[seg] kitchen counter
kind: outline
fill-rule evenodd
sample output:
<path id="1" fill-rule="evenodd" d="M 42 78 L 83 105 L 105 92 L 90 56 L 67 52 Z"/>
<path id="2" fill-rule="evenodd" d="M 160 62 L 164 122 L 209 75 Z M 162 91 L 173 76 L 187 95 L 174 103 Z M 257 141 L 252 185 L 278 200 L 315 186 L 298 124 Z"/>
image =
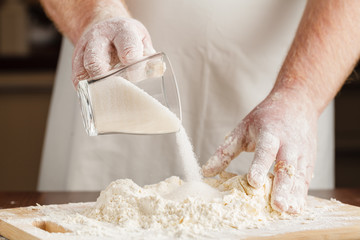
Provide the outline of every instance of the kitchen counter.
<path id="1" fill-rule="evenodd" d="M 0 208 L 12 208 L 29 206 L 33 206 L 37 204 L 45 205 L 52 204 L 63 204 L 73 202 L 83 202 L 96 201 L 97 197 L 99 196 L 99 192 L 0 192 Z M 327 199 L 334 198 L 344 203 L 351 204 L 351 205 L 360 206 L 360 188 L 338 188 L 340 189 L 328 190 L 313 190 L 309 191 L 309 194 L 318 197 Z"/>

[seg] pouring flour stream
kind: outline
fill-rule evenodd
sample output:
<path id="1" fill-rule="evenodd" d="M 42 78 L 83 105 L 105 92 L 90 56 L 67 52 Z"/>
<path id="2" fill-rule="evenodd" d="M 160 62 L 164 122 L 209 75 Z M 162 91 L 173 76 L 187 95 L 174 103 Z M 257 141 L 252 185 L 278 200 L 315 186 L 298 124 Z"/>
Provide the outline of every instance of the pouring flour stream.
<path id="1" fill-rule="evenodd" d="M 183 164 L 186 181 L 201 181 L 200 167 L 195 156 L 191 142 L 185 130 L 177 116 L 166 107 L 142 89 L 124 78 L 118 76 L 114 76 L 103 82 L 95 83 L 92 87 L 92 94 L 94 98 L 103 100 L 94 102 L 93 106 L 93 110 L 95 117 L 95 121 L 98 131 L 119 132 L 142 134 L 166 133 L 178 129 L 176 133 L 176 139 L 178 148 Z"/>
<path id="2" fill-rule="evenodd" d="M 78 85 L 78 93 L 84 125 L 87 132 L 90 136 L 95 136 L 101 134 L 106 134 L 121 133 L 147 135 L 155 134 L 176 133 L 176 140 L 179 153 L 182 160 L 186 181 L 191 181 L 201 182 L 202 177 L 200 173 L 201 169 L 198 163 L 189 138 L 184 128 L 181 123 L 181 111 L 179 95 L 175 78 L 171 65 L 167 57 L 164 53 L 159 53 L 140 61 L 111 72 L 107 75 L 88 80 L 80 81 Z"/>

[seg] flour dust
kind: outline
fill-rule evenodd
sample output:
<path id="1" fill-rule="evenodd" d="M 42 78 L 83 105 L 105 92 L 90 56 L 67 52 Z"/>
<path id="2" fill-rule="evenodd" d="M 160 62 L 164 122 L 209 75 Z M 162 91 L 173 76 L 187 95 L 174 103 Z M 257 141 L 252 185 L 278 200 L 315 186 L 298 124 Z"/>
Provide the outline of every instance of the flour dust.
<path id="1" fill-rule="evenodd" d="M 90 87 L 93 104 L 93 109 L 97 131 L 100 133 L 108 133 L 115 132 L 143 134 L 159 134 L 173 132 L 179 130 L 176 134 L 176 139 L 178 150 L 182 160 L 186 181 L 201 181 L 200 167 L 195 156 L 191 142 L 187 134 L 178 117 L 171 111 L 148 93 L 131 82 L 119 76 L 114 76 L 105 80 L 96 82 Z"/>

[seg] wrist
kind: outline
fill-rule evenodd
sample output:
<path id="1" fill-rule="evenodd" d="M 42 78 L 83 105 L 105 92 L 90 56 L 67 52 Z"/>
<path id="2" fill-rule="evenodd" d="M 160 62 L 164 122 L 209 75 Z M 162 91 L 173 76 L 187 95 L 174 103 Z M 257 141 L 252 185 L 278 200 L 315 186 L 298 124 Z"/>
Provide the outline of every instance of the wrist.
<path id="1" fill-rule="evenodd" d="M 292 105 L 300 110 L 305 111 L 309 111 L 318 118 L 327 104 L 327 100 L 326 96 L 321 95 L 321 91 L 317 91 L 311 79 L 304 79 L 300 76 L 295 77 L 286 75 L 286 76 L 280 74 L 270 94 L 273 98 L 278 98 L 288 102 Z"/>
<path id="2" fill-rule="evenodd" d="M 271 92 L 266 99 L 266 100 L 270 105 L 275 106 L 282 109 L 286 112 L 296 115 L 300 118 L 304 117 L 309 120 L 316 121 L 319 117 L 321 113 L 320 108 L 319 110 L 318 103 L 313 98 L 309 96 L 307 92 L 298 88 L 294 86 L 291 87 L 287 86 L 275 86 Z"/>

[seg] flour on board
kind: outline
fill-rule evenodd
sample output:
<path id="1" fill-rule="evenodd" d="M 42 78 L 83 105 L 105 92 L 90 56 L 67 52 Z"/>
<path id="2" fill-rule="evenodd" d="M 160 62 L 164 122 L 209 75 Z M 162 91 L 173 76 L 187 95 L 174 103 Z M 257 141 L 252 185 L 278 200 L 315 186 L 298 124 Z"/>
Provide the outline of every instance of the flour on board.
<path id="1" fill-rule="evenodd" d="M 122 179 L 113 182 L 101 193 L 94 207 L 87 211 L 86 216 L 105 222 L 113 223 L 129 230 L 144 229 L 165 229 L 174 234 L 180 231 L 193 232 L 209 229 L 219 231 L 226 229 L 257 228 L 265 224 L 269 219 L 281 217 L 279 213 L 272 211 L 269 202 L 270 193 L 272 185 L 272 175 L 268 177 L 262 188 L 254 189 L 247 184 L 246 176 L 240 176 L 229 174 L 222 174 L 220 179 L 204 179 L 204 182 L 185 182 L 177 177 L 173 176 L 157 184 L 141 187 L 137 185 L 130 179 Z"/>
<path id="2" fill-rule="evenodd" d="M 299 231 L 320 230 L 326 233 L 339 227 L 352 226 L 360 222 L 359 212 L 352 207 L 350 211 L 345 205 L 335 200 L 331 201 L 308 197 L 307 204 L 302 214 L 294 215 L 281 214 L 273 211 L 269 205 L 269 194 L 271 190 L 272 175 L 268 177 L 263 187 L 259 189 L 254 189 L 247 184 L 246 177 L 222 172 L 219 179 L 204 179 L 203 184 L 207 184 L 207 189 L 195 182 L 186 183 L 177 177 L 171 177 L 157 184 L 141 187 L 127 179 L 118 180 L 109 185 L 101 194 L 96 202 L 30 207 L 35 211 L 39 211 L 40 216 L 35 219 L 30 217 L 25 220 L 16 218 L 13 223 L 22 224 L 32 224 L 36 221 L 51 221 L 70 231 L 65 233 L 51 233 L 51 239 L 58 240 L 70 239 L 85 240 L 100 239 L 104 240 L 125 239 L 147 239 L 151 240 L 168 239 L 243 239 L 247 237 L 275 236 L 275 235 Z M 43 235 L 38 239 L 46 239 L 50 236 L 48 232 L 37 229 L 34 233 Z"/>

